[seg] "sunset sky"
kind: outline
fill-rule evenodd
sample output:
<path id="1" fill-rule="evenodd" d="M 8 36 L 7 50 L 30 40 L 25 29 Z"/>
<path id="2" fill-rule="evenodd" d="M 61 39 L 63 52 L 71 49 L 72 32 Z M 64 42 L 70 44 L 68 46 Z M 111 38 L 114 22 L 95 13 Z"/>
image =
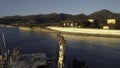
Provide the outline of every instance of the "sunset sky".
<path id="1" fill-rule="evenodd" d="M 109 10 L 116 13 L 120 13 L 120 8 L 119 10 L 120 4 L 120 0 L 0 0 L 0 17 L 8 16 L 19 15 L 31 15 L 42 14 L 57 13 L 63 13 L 72 14 L 74 15 L 83 13 L 87 15 L 100 10 L 105 9 Z"/>

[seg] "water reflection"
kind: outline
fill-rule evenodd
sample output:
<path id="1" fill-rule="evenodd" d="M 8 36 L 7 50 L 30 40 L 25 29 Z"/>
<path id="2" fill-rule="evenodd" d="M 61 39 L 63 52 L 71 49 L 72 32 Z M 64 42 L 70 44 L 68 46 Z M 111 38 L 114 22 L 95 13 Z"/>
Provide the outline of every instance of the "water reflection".
<path id="1" fill-rule="evenodd" d="M 95 65 L 95 68 L 118 68 L 116 67 L 120 65 L 118 65 L 120 61 L 119 56 L 120 58 L 120 44 L 119 46 L 120 39 L 118 38 L 112 38 L 100 37 L 84 36 L 67 35 L 64 35 L 65 39 L 66 37 L 67 42 L 68 50 L 67 48 L 67 53 L 69 53 L 69 55 L 73 57 L 73 55 L 76 55 L 79 60 L 83 60 L 83 59 L 89 63 Z M 71 59 L 70 57 L 69 59 Z"/>
<path id="2" fill-rule="evenodd" d="M 76 56 L 77 58 L 77 59 L 86 61 L 88 66 L 89 65 L 91 64 L 95 67 L 92 68 L 116 68 L 120 67 L 120 49 L 120 39 L 118 38 L 113 38 L 99 37 L 85 36 L 81 36 L 69 35 L 63 34 L 63 35 L 65 38 L 67 43 L 66 52 L 66 56 L 65 58 L 67 67 L 70 68 L 71 68 L 73 56 Z M 58 47 L 58 39 L 56 37 L 56 33 L 42 32 L 26 32 L 22 31 L 22 32 L 17 29 L 11 28 L 2 28 L 2 29 L 5 33 L 6 39 L 6 43 L 7 47 L 11 50 L 15 47 L 21 47 L 23 53 L 29 53 L 42 52 L 46 53 L 48 57 L 51 57 L 53 54 L 53 45 L 55 45 L 57 51 Z"/>

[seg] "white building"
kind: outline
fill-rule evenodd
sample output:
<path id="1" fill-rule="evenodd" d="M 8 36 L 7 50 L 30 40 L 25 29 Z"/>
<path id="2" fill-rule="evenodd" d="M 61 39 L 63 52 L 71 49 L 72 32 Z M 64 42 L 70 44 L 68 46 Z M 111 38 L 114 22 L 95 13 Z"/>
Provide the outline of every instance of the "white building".
<path id="1" fill-rule="evenodd" d="M 105 30 L 109 29 L 109 26 L 103 26 L 103 29 L 107 29 Z"/>
<path id="2" fill-rule="evenodd" d="M 94 19 L 88 19 L 88 21 L 92 23 L 93 21 L 94 23 Z"/>
<path id="3" fill-rule="evenodd" d="M 107 19 L 107 24 L 116 24 L 116 19 Z"/>
<path id="4" fill-rule="evenodd" d="M 66 26 L 69 27 L 77 27 L 79 25 L 76 23 L 63 23 L 63 26 L 66 27 Z"/>

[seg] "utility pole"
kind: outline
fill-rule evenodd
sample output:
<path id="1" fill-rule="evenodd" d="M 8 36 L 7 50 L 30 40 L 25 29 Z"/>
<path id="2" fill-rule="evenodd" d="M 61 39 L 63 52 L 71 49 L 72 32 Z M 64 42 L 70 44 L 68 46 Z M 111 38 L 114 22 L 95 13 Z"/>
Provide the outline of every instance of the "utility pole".
<path id="1" fill-rule="evenodd" d="M 59 50 L 58 63 L 58 68 L 64 68 L 64 61 L 65 53 L 66 41 L 65 41 L 63 36 L 59 33 L 58 32 L 57 36 L 59 40 Z"/>

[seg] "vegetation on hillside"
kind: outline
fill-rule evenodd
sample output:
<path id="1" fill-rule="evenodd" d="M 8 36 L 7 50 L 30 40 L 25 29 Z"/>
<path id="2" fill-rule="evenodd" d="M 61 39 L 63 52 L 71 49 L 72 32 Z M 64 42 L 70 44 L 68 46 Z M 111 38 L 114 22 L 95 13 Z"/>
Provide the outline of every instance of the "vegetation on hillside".
<path id="1" fill-rule="evenodd" d="M 116 19 L 116 24 L 112 25 L 108 25 L 108 26 L 112 26 L 113 29 L 120 29 L 120 14 L 118 13 L 114 13 L 110 11 L 104 9 L 99 11 L 98 11 L 89 15 L 82 14 L 74 15 L 61 13 L 59 14 L 55 13 L 47 14 L 31 15 L 27 16 L 17 16 L 19 15 L 15 16 L 9 16 L 1 18 L 0 19 L 0 24 L 13 25 L 18 26 L 22 25 L 23 26 L 44 26 L 51 25 L 58 26 L 62 26 L 62 24 L 64 21 L 68 21 L 72 23 L 77 23 L 83 27 L 86 28 L 101 28 L 106 25 L 107 25 L 107 19 Z M 92 23 L 88 21 L 87 20 L 89 19 L 94 19 L 94 22 Z"/>

